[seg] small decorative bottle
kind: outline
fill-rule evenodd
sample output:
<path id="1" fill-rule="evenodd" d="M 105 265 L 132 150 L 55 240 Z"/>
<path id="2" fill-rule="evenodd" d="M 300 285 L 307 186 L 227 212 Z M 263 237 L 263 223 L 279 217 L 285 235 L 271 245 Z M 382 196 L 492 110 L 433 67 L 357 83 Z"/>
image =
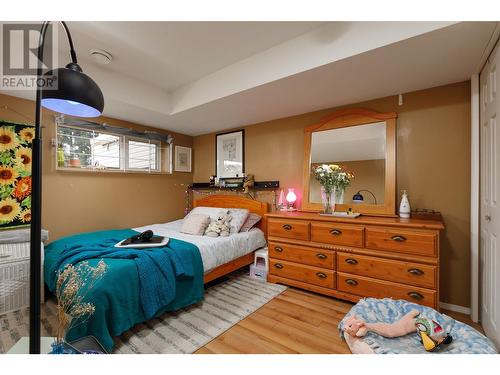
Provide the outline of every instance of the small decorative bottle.
<path id="1" fill-rule="evenodd" d="M 399 216 L 402 218 L 410 218 L 410 214 L 411 210 L 410 205 L 408 198 L 408 196 L 406 190 L 402 190 L 402 195 L 399 212 Z"/>
<path id="2" fill-rule="evenodd" d="M 280 192 L 278 202 L 278 210 L 283 210 L 284 207 L 285 209 L 285 198 L 283 189 L 281 189 Z"/>

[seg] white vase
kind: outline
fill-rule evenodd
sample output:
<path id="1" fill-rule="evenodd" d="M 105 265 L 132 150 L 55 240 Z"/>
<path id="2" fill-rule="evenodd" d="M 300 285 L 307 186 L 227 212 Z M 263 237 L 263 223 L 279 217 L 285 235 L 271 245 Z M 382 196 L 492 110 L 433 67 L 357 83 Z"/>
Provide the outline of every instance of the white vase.
<path id="1" fill-rule="evenodd" d="M 411 209 L 406 190 L 403 190 L 400 206 L 399 212 L 399 216 L 402 218 L 410 218 Z"/>

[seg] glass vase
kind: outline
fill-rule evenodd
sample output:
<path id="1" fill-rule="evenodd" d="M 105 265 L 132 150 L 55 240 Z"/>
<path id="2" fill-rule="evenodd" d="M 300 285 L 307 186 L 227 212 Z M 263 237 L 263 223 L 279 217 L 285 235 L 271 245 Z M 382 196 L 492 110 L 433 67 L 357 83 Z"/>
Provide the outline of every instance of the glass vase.
<path id="1" fill-rule="evenodd" d="M 344 202 L 344 197 L 345 189 L 339 188 L 338 187 L 334 189 L 335 193 L 335 204 L 343 204 Z"/>
<path id="2" fill-rule="evenodd" d="M 322 213 L 325 214 L 332 214 L 335 210 L 335 189 L 331 190 L 325 189 L 325 187 L 321 185 L 321 194 L 323 209 Z"/>

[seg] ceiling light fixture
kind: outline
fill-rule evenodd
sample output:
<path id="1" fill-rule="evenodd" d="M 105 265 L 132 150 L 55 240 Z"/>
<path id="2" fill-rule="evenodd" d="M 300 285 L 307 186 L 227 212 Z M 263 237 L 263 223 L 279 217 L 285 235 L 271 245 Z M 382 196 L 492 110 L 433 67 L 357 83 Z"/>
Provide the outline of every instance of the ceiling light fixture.
<path id="1" fill-rule="evenodd" d="M 108 52 L 104 50 L 98 49 L 94 49 L 90 51 L 90 54 L 94 61 L 102 65 L 107 65 L 111 63 L 113 59 L 113 56 Z"/>

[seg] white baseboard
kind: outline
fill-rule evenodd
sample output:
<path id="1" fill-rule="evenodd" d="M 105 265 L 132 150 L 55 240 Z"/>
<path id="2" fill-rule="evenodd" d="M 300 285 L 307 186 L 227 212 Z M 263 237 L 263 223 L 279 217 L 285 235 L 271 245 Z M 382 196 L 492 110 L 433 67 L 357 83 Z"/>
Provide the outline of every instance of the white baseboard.
<path id="1" fill-rule="evenodd" d="M 447 303 L 443 302 L 440 302 L 440 308 L 448 310 L 465 314 L 470 315 L 471 309 L 468 307 L 461 306 Z"/>

